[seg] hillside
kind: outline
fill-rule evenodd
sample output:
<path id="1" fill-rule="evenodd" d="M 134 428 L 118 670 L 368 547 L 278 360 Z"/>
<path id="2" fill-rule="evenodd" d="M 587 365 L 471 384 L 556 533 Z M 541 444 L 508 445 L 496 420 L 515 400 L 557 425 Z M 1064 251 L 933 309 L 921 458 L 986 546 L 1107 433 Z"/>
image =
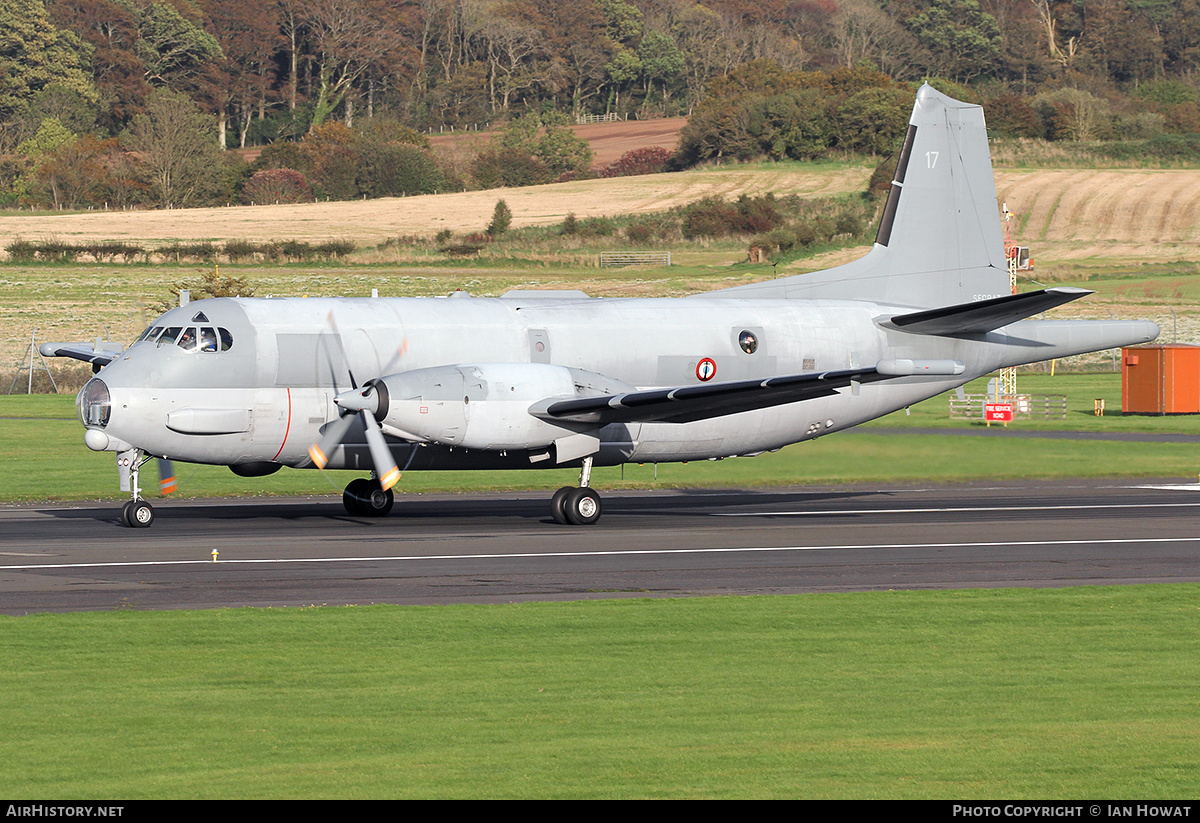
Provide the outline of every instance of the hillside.
<path id="1" fill-rule="evenodd" d="M 573 212 L 578 218 L 658 212 L 712 195 L 733 198 L 745 192 L 827 196 L 857 192 L 865 188 L 869 167 L 781 165 L 776 167 L 758 165 L 622 178 L 590 180 L 523 188 L 369 200 L 290 205 L 71 214 L 35 213 L 0 215 L 0 247 L 16 239 L 127 240 L 149 243 L 183 240 L 350 239 L 364 247 L 401 235 L 431 236 L 443 228 L 458 232 L 480 231 L 487 225 L 497 199 L 504 199 L 513 212 L 513 227 L 551 225 Z M 1200 173 L 1188 170 L 1099 170 L 1001 170 L 996 175 L 998 197 L 1016 215 L 1012 234 L 1019 244 L 1032 246 L 1040 268 L 1057 261 L 1102 257 L 1112 260 L 1156 262 L 1200 259 Z"/>
<path id="2" fill-rule="evenodd" d="M 659 212 L 711 195 L 734 197 L 742 193 L 761 194 L 767 193 L 829 196 L 864 190 L 871 169 L 865 167 L 814 167 L 814 171 L 798 171 L 791 164 L 777 169 L 758 167 L 692 171 L 621 178 L 588 180 L 521 188 L 368 200 L 286 205 L 70 214 L 36 213 L 0 215 L 0 247 L 19 239 L 55 238 L 66 241 L 101 240 L 133 240 L 150 243 L 169 240 L 288 239 L 312 240 L 349 239 L 365 247 L 401 235 L 432 236 L 444 228 L 457 232 L 481 231 L 487 226 L 497 199 L 504 199 L 513 213 L 513 227 L 545 225 L 560 222 L 571 212 L 579 218 Z"/>

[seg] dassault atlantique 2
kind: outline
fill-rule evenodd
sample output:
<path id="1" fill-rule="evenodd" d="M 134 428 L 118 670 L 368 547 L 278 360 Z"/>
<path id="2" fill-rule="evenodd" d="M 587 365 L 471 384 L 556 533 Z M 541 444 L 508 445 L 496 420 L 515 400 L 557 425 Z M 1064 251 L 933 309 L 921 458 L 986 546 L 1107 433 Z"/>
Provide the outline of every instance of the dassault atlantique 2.
<path id="1" fill-rule="evenodd" d="M 593 466 L 684 461 L 753 455 L 842 430 L 911 405 L 1005 367 L 1154 340 L 1160 330 L 1152 322 L 1036 320 L 1031 317 L 1091 292 L 1065 287 L 1012 295 L 982 108 L 950 99 L 927 85 L 920 88 L 874 245 L 862 259 L 833 269 L 674 299 L 603 299 L 576 292 L 513 291 L 498 298 L 221 298 L 193 302 L 167 311 L 123 352 L 100 351 L 87 344 L 43 344 L 42 353 L 91 361 L 99 371 L 79 393 L 77 404 L 89 449 L 115 452 L 122 489 L 132 493 L 121 517 L 128 526 L 149 526 L 155 515 L 138 488 L 138 467 L 151 458 L 228 466 L 240 476 L 263 476 L 286 466 L 370 471 L 345 487 L 344 506 L 354 515 L 384 515 L 390 510 L 401 465 L 407 470 L 578 467 L 580 483 L 555 492 L 550 511 L 558 523 L 591 524 L 601 515 L 601 498 L 589 484 Z"/>

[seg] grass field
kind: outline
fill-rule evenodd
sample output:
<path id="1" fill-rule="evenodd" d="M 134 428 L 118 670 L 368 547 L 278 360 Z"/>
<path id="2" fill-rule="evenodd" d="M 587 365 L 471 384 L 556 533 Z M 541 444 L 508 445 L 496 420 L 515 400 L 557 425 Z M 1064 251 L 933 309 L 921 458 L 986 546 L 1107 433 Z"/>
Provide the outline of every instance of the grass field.
<path id="1" fill-rule="evenodd" d="M 7 754 L 0 764 L 0 794 L 13 799 L 262 798 L 938 798 L 968 799 L 1191 798 L 1200 790 L 1200 708 L 1193 696 L 1200 673 L 1200 586 L 1166 585 L 1045 590 L 986 590 L 439 607 L 369 607 L 86 614 L 0 617 L 0 714 Z"/>

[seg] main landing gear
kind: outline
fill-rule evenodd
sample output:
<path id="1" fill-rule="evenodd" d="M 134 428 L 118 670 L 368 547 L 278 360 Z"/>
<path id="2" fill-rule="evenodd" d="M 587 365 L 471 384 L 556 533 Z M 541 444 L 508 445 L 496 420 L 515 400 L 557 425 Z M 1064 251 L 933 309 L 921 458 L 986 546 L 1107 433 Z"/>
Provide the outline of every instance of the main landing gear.
<path id="1" fill-rule="evenodd" d="M 384 516 L 388 514 L 394 505 L 394 495 L 391 489 L 383 489 L 379 480 L 375 478 L 369 479 L 360 479 L 352 480 L 346 487 L 343 494 L 343 504 L 348 513 L 355 516 Z"/>
<path id="2" fill-rule="evenodd" d="M 578 487 L 562 487 L 554 495 L 551 502 L 551 514 L 556 523 L 566 525 L 592 525 L 599 520 L 602 508 L 600 496 L 595 490 L 588 487 L 593 458 L 589 456 L 584 459 L 581 471 L 580 483 Z"/>

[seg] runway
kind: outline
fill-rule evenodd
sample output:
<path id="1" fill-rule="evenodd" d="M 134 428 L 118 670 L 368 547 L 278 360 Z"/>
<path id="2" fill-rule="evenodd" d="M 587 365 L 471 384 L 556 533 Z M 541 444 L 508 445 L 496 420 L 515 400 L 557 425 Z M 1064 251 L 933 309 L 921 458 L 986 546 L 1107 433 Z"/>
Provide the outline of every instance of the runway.
<path id="1" fill-rule="evenodd" d="M 559 526 L 549 518 L 548 492 L 475 495 L 400 496 L 389 518 L 350 518 L 338 498 L 155 502 L 157 520 L 149 530 L 120 527 L 117 503 L 0 507 L 0 613 L 381 603 L 432 604 L 666 596 L 728 595 L 895 589 L 1150 583 L 1200 580 L 1200 484 L 1171 482 L 1076 481 L 919 488 L 852 487 L 604 493 L 604 516 L 595 527 Z"/>

